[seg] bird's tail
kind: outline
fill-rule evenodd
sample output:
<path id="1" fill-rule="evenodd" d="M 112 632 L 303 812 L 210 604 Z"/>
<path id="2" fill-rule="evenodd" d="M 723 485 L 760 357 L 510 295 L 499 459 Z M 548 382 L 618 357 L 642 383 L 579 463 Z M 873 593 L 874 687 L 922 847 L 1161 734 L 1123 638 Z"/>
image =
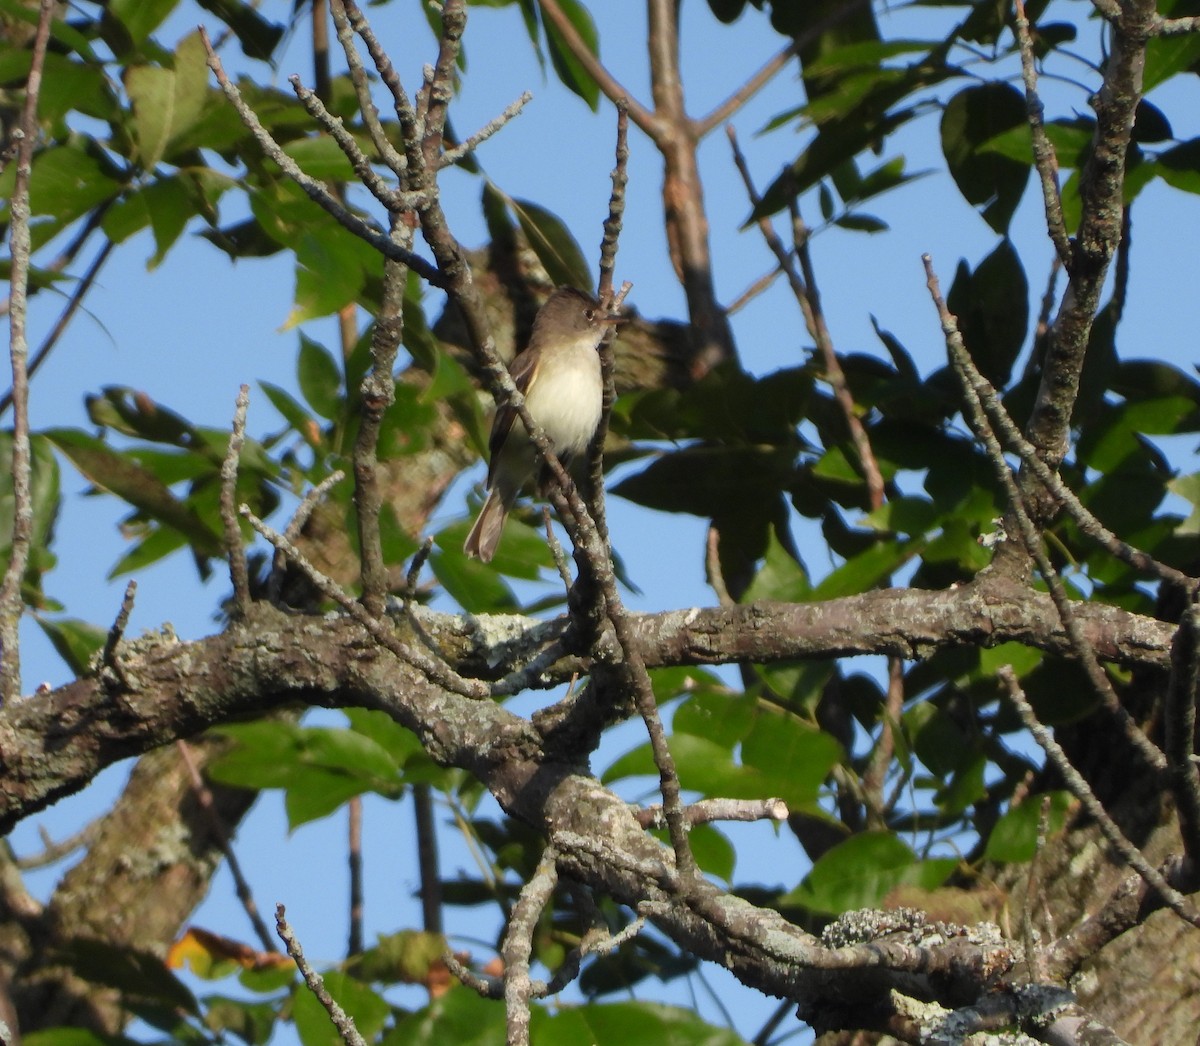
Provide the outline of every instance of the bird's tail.
<path id="1" fill-rule="evenodd" d="M 467 556 L 477 558 L 486 563 L 491 561 L 499 542 L 508 512 L 508 507 L 498 489 L 494 488 L 489 494 L 464 544 L 464 551 Z"/>

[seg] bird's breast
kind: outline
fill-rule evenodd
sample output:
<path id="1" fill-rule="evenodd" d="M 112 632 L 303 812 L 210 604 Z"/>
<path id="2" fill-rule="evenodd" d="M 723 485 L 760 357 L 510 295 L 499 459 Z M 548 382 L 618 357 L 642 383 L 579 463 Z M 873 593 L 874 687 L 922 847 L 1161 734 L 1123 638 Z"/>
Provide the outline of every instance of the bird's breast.
<path id="1" fill-rule="evenodd" d="M 545 431 L 560 454 L 578 454 L 586 448 L 597 428 L 601 414 L 602 386 L 599 357 L 591 340 L 587 344 L 560 352 L 542 361 L 526 395 L 526 403 L 532 416 Z"/>

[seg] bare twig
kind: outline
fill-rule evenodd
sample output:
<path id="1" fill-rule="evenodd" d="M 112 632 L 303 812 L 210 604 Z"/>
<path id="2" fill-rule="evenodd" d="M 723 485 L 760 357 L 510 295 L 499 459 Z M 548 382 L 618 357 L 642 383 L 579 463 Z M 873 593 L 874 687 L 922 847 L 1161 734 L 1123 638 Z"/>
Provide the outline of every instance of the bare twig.
<path id="1" fill-rule="evenodd" d="M 403 262 L 434 286 L 445 287 L 445 279 L 435 266 L 420 256 L 396 246 L 392 238 L 360 218 L 341 204 L 322 182 L 305 174 L 283 150 L 261 123 L 255 113 L 245 102 L 237 88 L 229 79 L 202 26 L 200 32 L 208 57 L 207 63 L 244 124 L 269 158 L 315 202 L 345 228 L 373 247 L 386 258 Z"/>
<path id="2" fill-rule="evenodd" d="M 953 363 L 980 403 L 1008 449 L 1020 457 L 1024 467 L 1028 468 L 1062 506 L 1085 534 L 1094 539 L 1114 557 L 1147 574 L 1194 591 L 1198 584 L 1197 580 L 1170 566 L 1160 563 L 1148 554 L 1127 543 L 1105 527 L 1083 504 L 1071 489 L 1040 457 L 1008 413 L 996 391 L 975 366 L 964 346 L 962 351 L 952 348 Z"/>
<path id="3" fill-rule="evenodd" d="M 1037 91 L 1037 76 L 1032 38 L 1023 0 L 1016 0 L 1016 33 L 1020 50 L 1026 102 L 1027 119 L 1032 135 L 1034 161 L 1041 183 L 1048 232 L 1055 249 L 1058 260 L 1069 274 L 1072 264 L 1072 250 L 1063 215 L 1061 195 L 1058 179 L 1058 164 L 1054 148 L 1046 134 L 1043 120 L 1044 108 Z"/>
<path id="4" fill-rule="evenodd" d="M 558 879 L 554 847 L 547 847 L 535 870 L 522 888 L 510 915 L 501 949 L 504 965 L 504 993 L 506 1008 L 507 1046 L 528 1046 L 530 1013 L 529 1003 L 532 993 L 530 970 L 533 937 L 543 911 L 550 902 Z"/>
<path id="5" fill-rule="evenodd" d="M 360 422 L 353 455 L 356 512 L 359 535 L 363 604 L 376 616 L 382 613 L 387 592 L 388 574 L 383 552 L 380 524 L 383 496 L 378 473 L 377 445 L 383 419 L 395 400 L 394 366 L 403 334 L 403 306 L 409 268 L 402 263 L 389 258 L 384 265 L 383 292 L 371 339 L 372 369 L 364 378 L 360 391 Z M 412 246 L 413 230 L 404 213 L 392 210 L 389 215 L 392 240 L 407 252 Z"/>
<path id="6" fill-rule="evenodd" d="M 1006 664 L 997 671 L 1024 725 L 1030 731 L 1070 790 L 1123 860 L 1160 894 L 1172 911 L 1192 925 L 1200 929 L 1200 915 L 1183 895 L 1172 887 L 1161 874 L 1126 837 L 1105 810 L 1089 786 L 1054 739 L 1050 731 L 1038 720 L 1017 679 L 1012 666 Z"/>
<path id="7" fill-rule="evenodd" d="M 718 821 L 730 821 L 749 822 L 761 820 L 785 821 L 789 813 L 786 802 L 780 798 L 770 798 L 751 800 L 716 798 L 696 802 L 686 807 L 683 812 L 690 826 Z M 645 828 L 661 829 L 667 825 L 662 806 L 654 805 L 636 811 L 634 817 Z"/>
<path id="8" fill-rule="evenodd" d="M 405 591 L 405 598 L 409 600 L 413 599 L 417 592 L 417 586 L 420 573 L 431 553 L 434 545 L 434 540 L 431 535 L 425 539 L 414 554 L 406 574 Z"/>
<path id="9" fill-rule="evenodd" d="M 276 909 L 276 925 L 278 934 L 303 977 L 309 989 L 327 1011 L 343 1042 L 348 1046 L 368 1046 L 357 1030 L 353 1018 L 346 1013 L 328 992 L 320 975 L 313 969 L 304 956 L 302 948 L 287 921 L 284 904 L 277 904 Z"/>
<path id="10" fill-rule="evenodd" d="M 862 790 L 869 828 L 886 828 L 887 816 L 887 803 L 883 794 L 887 771 L 890 766 L 895 750 L 894 731 L 899 725 L 903 710 L 904 694 L 904 677 L 903 660 L 891 656 L 888 661 L 888 684 L 885 704 L 881 716 L 880 736 L 876 742 L 862 777 Z"/>
<path id="11" fill-rule="evenodd" d="M 28 280 L 32 253 L 29 193 L 33 152 L 37 134 L 37 106 L 54 4 L 53 0 L 42 0 L 20 121 L 12 136 L 17 139 L 15 179 L 10 202 L 11 297 L 9 318 L 12 377 L 13 419 L 11 473 L 13 485 L 13 515 L 9 561 L 0 588 L 0 704 L 16 700 L 21 691 L 19 625 L 23 610 L 22 584 L 29 559 L 33 533 L 33 509 L 31 487 L 31 452 L 29 435 L 27 314 Z"/>
<path id="12" fill-rule="evenodd" d="M 628 108 L 622 100 L 617 106 L 618 115 L 616 132 L 615 165 L 611 173 L 611 189 L 608 215 L 605 221 L 600 253 L 598 294 L 602 304 L 611 311 L 616 311 L 613 296 L 613 277 L 624 213 L 627 182 L 628 149 Z M 614 349 L 615 329 L 610 326 L 599 346 L 603 392 L 600 420 L 588 450 L 589 508 L 603 540 L 607 543 L 608 536 L 603 473 L 603 452 L 609 428 L 611 413 L 616 397 L 614 378 Z M 621 299 L 628 293 L 628 285 L 622 288 Z"/>
<path id="13" fill-rule="evenodd" d="M 224 528 L 226 547 L 234 596 L 234 606 L 237 616 L 245 616 L 251 603 L 247 563 L 236 511 L 236 491 L 239 459 L 245 438 L 245 430 L 249 399 L 249 386 L 243 383 L 238 394 L 230 439 L 221 470 L 220 512 Z"/>
<path id="14" fill-rule="evenodd" d="M 800 262 L 800 271 L 767 216 L 758 220 L 758 224 L 767 245 L 776 258 L 781 272 L 786 276 L 804 318 L 806 327 L 821 353 L 826 379 L 844 418 L 867 486 L 870 506 L 873 510 L 881 506 L 884 499 L 884 485 L 881 473 L 840 364 L 824 317 L 808 247 L 808 233 L 800 217 L 797 204 L 794 198 L 788 200 L 792 223 L 795 256 Z M 749 199 L 756 208 L 761 199 L 739 146 L 734 128 L 730 125 L 727 130 L 736 166 L 743 179 Z"/>
<path id="15" fill-rule="evenodd" d="M 396 206 L 402 194 L 385 182 L 372 166 L 370 160 L 359 148 L 355 139 L 346 129 L 343 121 L 329 113 L 318 94 L 305 86 L 298 75 L 291 75 L 288 81 L 307 112 L 333 139 L 351 164 L 357 178 L 372 194 L 377 200 L 390 210 Z"/>
<path id="16" fill-rule="evenodd" d="M 1177 803 L 1185 851 L 1193 861 L 1200 859 L 1200 773 L 1193 758 L 1196 726 L 1196 703 L 1200 695 L 1200 608 L 1193 597 L 1184 611 L 1172 645 L 1171 668 L 1164 709 L 1164 745 L 1172 791 Z"/>
<path id="17" fill-rule="evenodd" d="M 292 543 L 297 541 L 312 512 L 332 487 L 345 478 L 345 473 L 339 469 L 330 474 L 305 495 L 288 524 L 283 535 L 287 542 Z M 277 603 L 288 557 L 276 546 L 268 588 L 268 599 Z"/>
<path id="18" fill-rule="evenodd" d="M 216 809 L 211 791 L 203 780 L 188 743 L 180 739 L 175 746 L 188 773 L 192 793 L 209 824 L 212 835 L 224 856 L 235 884 L 236 894 L 245 911 L 258 938 L 266 952 L 273 952 L 275 948 L 271 935 L 257 908 L 252 892 L 241 868 L 224 823 Z"/>
<path id="19" fill-rule="evenodd" d="M 533 96 L 531 92 L 525 91 L 498 115 L 459 145 L 444 151 L 440 159 L 440 166 L 444 168 L 458 162 L 495 134 L 504 126 L 522 112 Z"/>
<path id="20" fill-rule="evenodd" d="M 543 521 L 548 545 L 554 559 L 560 578 L 563 582 L 566 591 L 569 595 L 572 585 L 572 579 L 566 554 L 554 531 L 552 517 L 548 506 L 543 506 Z"/>
<path id="21" fill-rule="evenodd" d="M 1039 535 L 1012 474 L 965 365 L 969 358 L 954 316 L 950 314 L 941 293 L 930 255 L 923 256 L 929 290 L 938 311 L 952 364 L 963 391 L 967 407 L 966 414 L 974 432 L 983 444 L 998 480 L 1008 499 L 1010 512 L 1028 554 L 1038 567 L 1070 641 L 1075 656 L 1106 711 L 1113 717 L 1131 743 L 1153 769 L 1160 771 L 1166 766 L 1165 757 L 1124 708 L 1110 681 L 1085 636 L 1056 571 L 1045 552 Z"/>
<path id="22" fill-rule="evenodd" d="M 474 699 L 484 699 L 491 696 L 489 687 L 480 681 L 462 677 L 446 664 L 429 657 L 399 640 L 387 622 L 377 618 L 333 581 L 315 568 L 291 542 L 260 519 L 245 505 L 241 505 L 241 513 L 264 538 L 278 549 L 282 550 L 293 564 L 305 573 L 323 594 L 334 601 L 359 622 L 380 645 L 439 685 L 459 695 Z"/>
<path id="23" fill-rule="evenodd" d="M 136 580 L 130 580 L 126 587 L 120 608 L 107 635 L 101 656 L 101 664 L 110 669 L 124 686 L 128 685 L 123 668 L 116 656 L 117 648 L 122 639 L 133 608 L 137 585 Z"/>
<path id="24" fill-rule="evenodd" d="M 538 0 L 543 16 L 553 23 L 567 47 L 589 75 L 595 80 L 600 89 L 613 103 L 624 102 L 634 123 L 653 140 L 658 140 L 663 132 L 655 114 L 635 99 L 599 60 L 579 34 L 556 0 Z"/>
<path id="25" fill-rule="evenodd" d="M 720 533 L 715 524 L 710 523 L 706 537 L 706 553 L 705 558 L 706 580 L 713 589 L 718 599 L 718 603 L 723 607 L 731 607 L 737 604 L 730 593 L 726 584 L 720 560 Z"/>
<path id="26" fill-rule="evenodd" d="M 27 372 L 27 378 L 31 380 L 57 344 L 94 284 L 103 266 L 110 256 L 115 246 L 111 240 L 106 240 L 75 287 L 66 305 L 30 361 Z M 7 411 L 12 403 L 12 389 L 0 396 L 0 415 Z"/>
<path id="27" fill-rule="evenodd" d="M 433 795 L 429 784 L 419 783 L 413 787 L 414 808 L 416 827 L 423 929 L 428 933 L 439 934 L 443 932 L 443 905 L 439 863 L 436 825 L 433 813 Z"/>
<path id="28" fill-rule="evenodd" d="M 802 40 L 793 40 L 768 60 L 726 99 L 705 116 L 692 122 L 693 134 L 699 139 L 729 120 L 783 69 L 795 55 Z M 858 5 L 851 3 L 842 3 L 843 8 L 853 8 Z"/>
<path id="29" fill-rule="evenodd" d="M 350 798 L 347 803 L 348 824 L 347 859 L 349 882 L 349 925 L 347 955 L 354 956 L 361 954 L 364 948 L 363 921 L 364 909 L 362 832 L 363 804 L 361 794 Z"/>

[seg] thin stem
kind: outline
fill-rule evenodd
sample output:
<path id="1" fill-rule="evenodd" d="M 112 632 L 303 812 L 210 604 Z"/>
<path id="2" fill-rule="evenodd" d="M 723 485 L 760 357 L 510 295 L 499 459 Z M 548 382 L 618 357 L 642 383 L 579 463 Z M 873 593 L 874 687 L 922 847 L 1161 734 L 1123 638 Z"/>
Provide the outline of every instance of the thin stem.
<path id="1" fill-rule="evenodd" d="M 204 782 L 190 747 L 186 741 L 180 740 L 176 742 L 176 748 L 188 773 L 191 790 L 206 819 L 215 840 L 225 858 L 235 885 L 236 894 L 245 911 L 260 942 L 268 953 L 275 951 L 273 939 L 257 908 L 253 895 L 232 846 L 225 824 L 216 808 L 211 791 Z"/>
<path id="2" fill-rule="evenodd" d="M 1050 732 L 1038 719 L 1017 680 L 1012 666 L 1006 665 L 999 668 L 998 675 L 1005 686 L 1009 697 L 1025 725 L 1030 731 L 1070 790 L 1125 862 L 1159 893 L 1170 908 L 1185 921 L 1200 929 L 1200 916 L 1182 894 L 1170 886 L 1162 875 L 1122 833 Z"/>
<path id="3" fill-rule="evenodd" d="M 278 934 L 303 977 L 308 988 L 326 1010 L 345 1046 L 368 1046 L 357 1030 L 354 1021 L 331 996 L 321 977 L 311 966 L 305 957 L 301 946 L 286 919 L 286 912 L 283 904 L 277 904 L 276 909 L 276 925 Z"/>
<path id="4" fill-rule="evenodd" d="M 243 383 L 238 394 L 230 439 L 221 471 L 220 513 L 222 518 L 236 613 L 242 617 L 248 612 L 251 602 L 247 562 L 235 505 L 239 457 L 245 440 L 245 429 L 249 400 L 249 386 Z"/>
<path id="5" fill-rule="evenodd" d="M 347 860 L 349 879 L 349 915 L 348 956 L 360 955 L 364 949 L 363 919 L 364 913 L 362 828 L 363 805 L 361 796 L 354 796 L 347 802 L 348 830 Z"/>
<path id="6" fill-rule="evenodd" d="M 413 789 L 423 929 L 428 933 L 439 934 L 443 933 L 443 908 L 436 827 L 434 813 L 432 789 L 428 784 L 416 784 Z"/>
<path id="7" fill-rule="evenodd" d="M 10 353 L 12 372 L 13 422 L 11 472 L 13 485 L 13 516 L 10 557 L 0 588 L 0 703 L 6 704 L 18 698 L 21 690 L 19 627 L 23 611 L 22 584 L 29 559 L 33 533 L 33 509 L 31 487 L 31 453 L 29 433 L 27 316 L 28 280 L 32 253 L 29 194 L 32 160 L 37 133 L 37 105 L 55 0 L 42 0 L 20 122 L 13 134 L 17 140 L 15 181 L 10 206 L 11 293 L 10 306 Z"/>
<path id="8" fill-rule="evenodd" d="M 1023 0 L 1015 0 L 1016 20 L 1016 32 L 1020 51 L 1026 102 L 1027 120 L 1031 130 L 1035 165 L 1041 184 L 1048 232 L 1060 262 L 1069 274 L 1072 264 L 1072 250 L 1063 215 L 1061 193 L 1058 181 L 1058 165 L 1054 147 L 1047 136 L 1044 125 L 1044 108 L 1037 91 L 1037 76 L 1032 38 Z"/>

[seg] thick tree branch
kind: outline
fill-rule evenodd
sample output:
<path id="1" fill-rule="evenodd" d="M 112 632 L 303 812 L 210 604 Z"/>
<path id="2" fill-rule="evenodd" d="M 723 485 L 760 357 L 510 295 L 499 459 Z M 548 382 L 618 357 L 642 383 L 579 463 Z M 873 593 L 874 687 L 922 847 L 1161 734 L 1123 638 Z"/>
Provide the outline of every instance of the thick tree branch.
<path id="1" fill-rule="evenodd" d="M 0 711 L 0 832 L 84 785 L 107 765 L 241 716 L 260 714 L 298 699 L 321 705 L 385 708 L 421 736 L 434 758 L 483 776 L 508 737 L 516 747 L 543 743 L 539 729 L 487 701 L 447 692 L 378 644 L 361 621 L 287 614 L 255 603 L 245 624 L 235 623 L 219 635 L 190 644 L 154 634 L 118 648 L 131 689 L 117 697 L 101 678 L 85 678 Z M 1013 640 L 1070 657 L 1072 647 L 1050 598 L 1014 583 L 993 580 L 944 591 L 889 589 L 817 604 L 754 604 L 629 616 L 632 646 L 650 667 L 787 660 L 869 653 L 915 658 L 955 646 L 992 646 Z M 492 693 L 558 685 L 589 668 L 584 658 L 560 655 L 566 623 L 507 617 L 462 617 L 413 608 L 422 630 L 452 662 L 451 675 L 496 678 Z M 1106 660 L 1168 671 L 1174 625 L 1104 605 L 1080 603 L 1076 614 L 1088 643 Z M 419 642 L 408 621 L 393 620 L 397 643 Z M 538 722 L 553 723 L 556 709 L 550 708 Z"/>

